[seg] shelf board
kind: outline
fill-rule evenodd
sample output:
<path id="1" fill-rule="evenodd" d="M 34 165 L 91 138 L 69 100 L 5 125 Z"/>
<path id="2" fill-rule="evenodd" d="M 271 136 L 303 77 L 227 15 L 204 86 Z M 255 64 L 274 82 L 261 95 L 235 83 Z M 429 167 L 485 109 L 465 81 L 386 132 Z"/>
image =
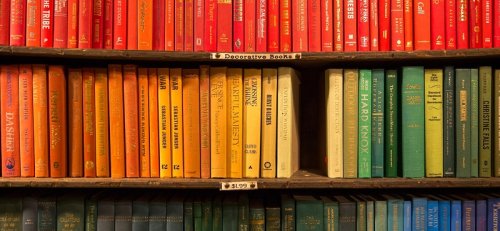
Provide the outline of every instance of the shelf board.
<path id="1" fill-rule="evenodd" d="M 132 178 L 119 179 L 103 178 L 0 178 L 0 188 L 154 188 L 177 189 L 220 189 L 221 182 L 238 181 L 257 181 L 259 189 L 393 189 L 416 188 L 500 188 L 500 178 L 428 178 L 416 179 L 394 178 L 354 179 L 332 179 L 304 170 L 299 170 L 292 178 L 286 179 L 186 179 Z"/>

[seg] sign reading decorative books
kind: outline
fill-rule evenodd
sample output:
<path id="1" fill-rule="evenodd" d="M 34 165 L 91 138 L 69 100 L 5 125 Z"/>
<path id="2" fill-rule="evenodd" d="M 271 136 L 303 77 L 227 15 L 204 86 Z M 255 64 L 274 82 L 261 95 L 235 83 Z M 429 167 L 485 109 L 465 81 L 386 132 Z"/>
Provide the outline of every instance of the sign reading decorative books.
<path id="1" fill-rule="evenodd" d="M 301 53 L 211 53 L 210 58 L 210 59 L 221 60 L 296 60 L 301 59 Z"/>

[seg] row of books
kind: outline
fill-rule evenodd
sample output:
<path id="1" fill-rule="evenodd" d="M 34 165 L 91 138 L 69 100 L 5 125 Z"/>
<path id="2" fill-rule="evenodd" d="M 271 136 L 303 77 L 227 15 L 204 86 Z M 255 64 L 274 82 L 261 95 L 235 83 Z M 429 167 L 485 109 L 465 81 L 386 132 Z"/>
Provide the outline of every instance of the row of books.
<path id="1" fill-rule="evenodd" d="M 471 69 L 447 67 L 443 69 L 431 69 L 417 67 L 403 67 L 401 71 L 377 69 L 330 69 L 326 71 L 326 108 L 328 173 L 329 177 L 359 178 L 382 177 L 483 177 L 500 176 L 500 144 L 492 137 L 499 137 L 499 124 L 495 122 L 499 118 L 500 70 L 494 70 L 495 80 L 492 76 L 493 72 L 492 67 L 486 66 Z"/>
<path id="2" fill-rule="evenodd" d="M 1 123 L 2 177 L 148 177 L 227 178 L 290 177 L 298 168 L 298 107 L 299 81 L 296 72 L 291 68 L 234 68 L 202 66 L 198 69 L 166 68 L 146 68 L 129 65 L 112 64 L 105 68 L 69 68 L 65 70 L 63 66 L 29 65 L 0 65 Z"/>
<path id="3" fill-rule="evenodd" d="M 0 27 L 0 45 L 66 48 L 94 48 L 140 50 L 246 52 L 282 52 L 385 51 L 463 49 L 470 48 L 488 48 L 500 46 L 500 2 L 492 0 L 475 1 L 415 0 L 248 0 L 128 0 L 1 0 Z"/>
<path id="4" fill-rule="evenodd" d="M 58 196 L 50 195 L 36 196 L 0 196 L 0 226 L 4 230 L 35 230 L 110 231 L 115 230 L 148 231 L 178 230 L 193 231 L 210 230 L 217 231 L 248 230 L 286 231 L 297 230 L 308 230 L 313 231 L 336 230 L 348 231 L 365 230 L 400 231 L 404 230 L 435 231 L 439 230 L 452 231 L 466 230 L 491 231 L 496 230 L 500 205 L 499 194 L 426 194 L 422 195 L 402 194 L 365 194 L 343 195 L 292 195 L 288 194 L 270 195 L 264 199 L 260 196 L 245 193 L 209 195 L 202 196 L 189 194 L 171 194 L 163 193 L 121 196 L 99 193 L 87 196 L 71 194 Z"/>

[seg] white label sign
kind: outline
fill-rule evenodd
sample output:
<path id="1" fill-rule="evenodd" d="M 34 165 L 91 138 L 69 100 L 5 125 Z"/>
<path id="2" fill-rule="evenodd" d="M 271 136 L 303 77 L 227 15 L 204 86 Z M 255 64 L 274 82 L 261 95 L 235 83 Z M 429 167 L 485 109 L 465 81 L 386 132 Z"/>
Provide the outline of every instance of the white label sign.
<path id="1" fill-rule="evenodd" d="M 290 60 L 301 59 L 301 53 L 211 53 L 210 57 L 211 59 L 224 60 Z"/>
<path id="2" fill-rule="evenodd" d="M 241 181 L 239 182 L 221 182 L 221 186 L 220 190 L 223 191 L 245 190 L 254 190 L 258 189 L 256 181 Z"/>

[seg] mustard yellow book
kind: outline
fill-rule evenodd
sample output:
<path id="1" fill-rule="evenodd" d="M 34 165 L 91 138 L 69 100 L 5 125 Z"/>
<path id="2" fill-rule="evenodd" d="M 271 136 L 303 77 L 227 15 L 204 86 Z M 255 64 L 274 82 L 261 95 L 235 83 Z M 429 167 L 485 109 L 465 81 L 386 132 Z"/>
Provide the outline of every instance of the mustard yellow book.
<path id="1" fill-rule="evenodd" d="M 189 178 L 200 178 L 200 159 L 201 155 L 200 148 L 200 100 L 199 69 L 184 69 L 183 72 L 183 117 L 184 125 L 183 123 L 184 132 L 183 130 L 184 138 L 184 177 Z"/>
<path id="2" fill-rule="evenodd" d="M 261 104 L 262 82 L 261 69 L 244 69 L 243 78 L 243 89 L 244 93 L 243 108 L 243 159 L 244 163 L 243 176 L 246 178 L 258 178 L 260 173 L 261 135 Z"/>
<path id="3" fill-rule="evenodd" d="M 243 164 L 243 92 L 243 80 L 242 76 L 243 72 L 241 68 L 228 68 L 227 73 L 228 85 L 227 89 L 228 93 L 228 119 L 227 121 L 228 131 L 227 135 L 229 155 L 228 164 L 229 167 L 228 178 L 242 178 Z"/>
<path id="4" fill-rule="evenodd" d="M 158 109 L 159 117 L 158 115 L 159 124 L 158 126 L 160 143 L 159 141 L 160 165 L 160 178 L 168 178 L 172 177 L 172 169 L 171 138 L 170 105 L 170 72 L 168 68 L 158 68 Z"/>
<path id="5" fill-rule="evenodd" d="M 108 85 L 107 68 L 96 68 L 95 71 L 95 124 L 96 164 L 96 173 L 97 177 L 110 177 L 109 141 L 109 133 L 108 110 Z"/>
<path id="6" fill-rule="evenodd" d="M 227 160 L 229 159 L 227 155 L 228 148 L 227 145 L 227 105 L 227 79 L 226 75 L 227 67 L 212 67 L 210 70 L 210 134 L 211 166 L 211 178 L 226 178 L 228 170 Z"/>
<path id="7" fill-rule="evenodd" d="M 327 168 L 327 175 L 331 178 L 343 178 L 343 101 L 343 69 L 328 69 L 325 73 L 325 93 L 326 115 L 326 138 L 327 146 L 326 152 L 327 162 L 326 160 Z"/>
<path id="8" fill-rule="evenodd" d="M 442 100 L 443 92 L 443 71 L 440 69 L 426 69 L 425 72 L 425 145 L 426 149 L 425 153 L 426 177 L 443 177 L 443 98 Z"/>
<path id="9" fill-rule="evenodd" d="M 171 105 L 171 122 L 172 158 L 172 177 L 184 177 L 183 154 L 183 135 L 182 94 L 182 68 L 174 68 L 170 70 L 170 83 Z"/>
<path id="10" fill-rule="evenodd" d="M 277 116 L 277 89 L 278 85 L 277 74 L 277 69 L 271 68 L 264 68 L 262 71 L 262 92 L 261 131 L 261 158 L 262 156 L 261 165 L 261 178 L 276 178 L 276 158 Z"/>

